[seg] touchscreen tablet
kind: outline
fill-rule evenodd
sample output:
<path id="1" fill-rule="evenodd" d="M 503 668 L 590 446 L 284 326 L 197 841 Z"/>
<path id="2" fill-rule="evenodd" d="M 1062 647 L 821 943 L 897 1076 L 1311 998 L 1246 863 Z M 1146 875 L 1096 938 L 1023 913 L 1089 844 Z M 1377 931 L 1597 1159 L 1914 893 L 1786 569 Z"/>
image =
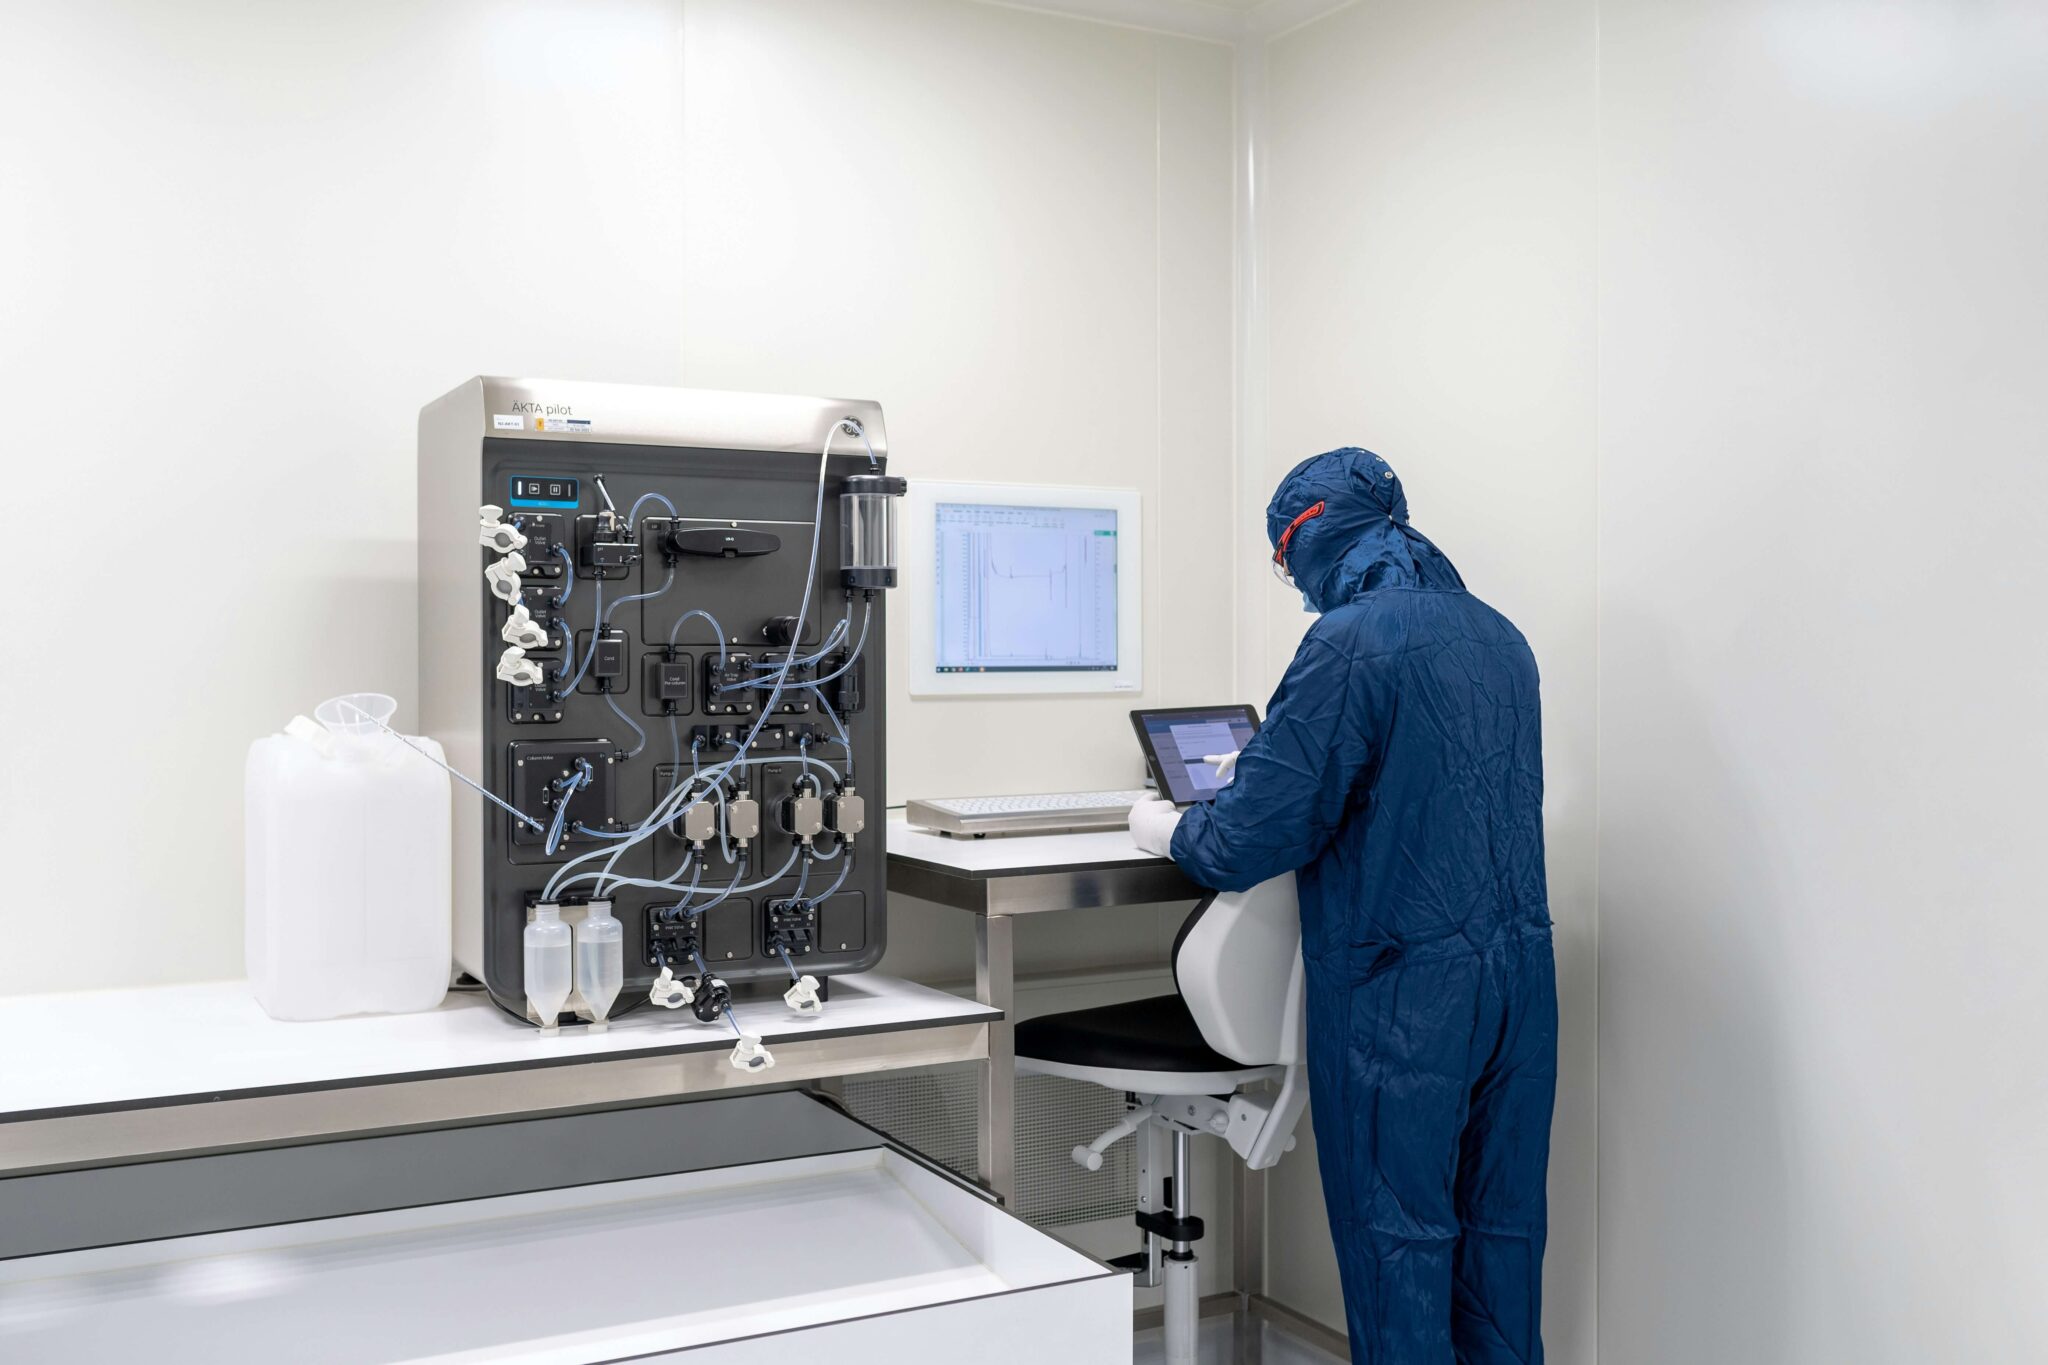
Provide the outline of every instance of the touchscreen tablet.
<path id="1" fill-rule="evenodd" d="M 1218 779 L 1215 765 L 1204 762 L 1204 757 L 1239 751 L 1257 730 L 1260 721 L 1255 708 L 1248 705 L 1133 710 L 1130 715 L 1147 762 L 1163 795 L 1181 806 L 1211 799 L 1226 783 Z"/>

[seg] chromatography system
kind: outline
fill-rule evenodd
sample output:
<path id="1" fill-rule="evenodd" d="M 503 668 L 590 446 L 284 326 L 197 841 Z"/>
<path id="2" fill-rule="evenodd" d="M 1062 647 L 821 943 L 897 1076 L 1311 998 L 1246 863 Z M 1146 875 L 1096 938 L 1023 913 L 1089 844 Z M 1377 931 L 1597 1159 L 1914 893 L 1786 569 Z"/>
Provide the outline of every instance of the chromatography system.
<path id="1" fill-rule="evenodd" d="M 886 946 L 885 862 L 879 818 L 869 827 L 867 794 L 884 791 L 885 590 L 895 585 L 895 505 L 904 483 L 888 474 L 882 411 L 870 402 L 479 377 L 422 410 L 419 433 L 421 727 L 480 791 L 457 790 L 454 818 L 455 958 L 501 1007 L 544 1028 L 610 1018 L 651 1001 L 715 1023 L 743 982 L 781 980 L 793 1009 L 822 1010 L 831 977 L 872 968 Z"/>

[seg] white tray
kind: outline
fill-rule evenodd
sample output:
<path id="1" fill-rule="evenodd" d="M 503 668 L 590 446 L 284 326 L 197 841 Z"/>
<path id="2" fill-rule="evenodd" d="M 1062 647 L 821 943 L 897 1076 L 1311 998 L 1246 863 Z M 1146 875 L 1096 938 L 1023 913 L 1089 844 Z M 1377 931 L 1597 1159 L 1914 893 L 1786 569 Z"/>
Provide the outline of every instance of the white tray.
<path id="1" fill-rule="evenodd" d="M 727 1362 L 829 1359 L 838 1365 L 947 1361 L 1129 1365 L 1131 1282 L 1036 1231 L 962 1186 L 889 1149 L 873 1149 L 0 1261 L 0 1361 L 293 1362 L 297 1365 L 495 1361 L 542 1365 L 666 1358 Z"/>

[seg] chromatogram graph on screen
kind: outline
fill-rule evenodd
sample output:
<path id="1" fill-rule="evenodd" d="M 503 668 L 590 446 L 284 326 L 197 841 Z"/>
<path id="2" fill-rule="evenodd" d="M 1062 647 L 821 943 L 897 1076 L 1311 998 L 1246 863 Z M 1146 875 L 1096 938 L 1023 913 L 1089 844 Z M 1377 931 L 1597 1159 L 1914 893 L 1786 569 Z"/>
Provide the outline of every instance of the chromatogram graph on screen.
<path id="1" fill-rule="evenodd" d="M 940 672 L 995 672 L 1109 670 L 1117 668 L 1117 515 L 1114 509 L 940 503 L 936 510 L 936 665 Z"/>

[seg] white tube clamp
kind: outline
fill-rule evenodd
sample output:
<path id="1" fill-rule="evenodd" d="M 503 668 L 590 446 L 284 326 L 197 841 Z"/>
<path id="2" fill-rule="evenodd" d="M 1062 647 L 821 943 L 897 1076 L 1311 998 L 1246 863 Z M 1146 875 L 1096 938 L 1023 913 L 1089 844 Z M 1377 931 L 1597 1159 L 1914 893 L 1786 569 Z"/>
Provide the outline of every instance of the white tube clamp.
<path id="1" fill-rule="evenodd" d="M 494 595 L 509 603 L 515 604 L 520 601 L 523 585 L 521 578 L 528 566 L 523 556 L 513 551 L 485 569 L 484 575 Z"/>
<path id="2" fill-rule="evenodd" d="M 513 526 L 493 521 L 483 523 L 479 529 L 479 544 L 502 554 L 521 550 L 528 544 L 528 537 Z"/>
<path id="3" fill-rule="evenodd" d="M 516 687 L 531 688 L 539 687 L 545 680 L 545 673 L 537 664 L 526 658 L 524 651 L 517 645 L 507 648 L 501 655 L 496 666 L 495 677 Z"/>
<path id="4" fill-rule="evenodd" d="M 501 630 L 501 639 L 524 650 L 532 650 L 546 647 L 548 643 L 548 632 L 532 619 L 530 611 L 521 603 L 514 603 L 509 616 Z"/>
<path id="5" fill-rule="evenodd" d="M 734 1069 L 750 1072 L 766 1071 L 775 1065 L 774 1059 L 759 1037 L 754 1035 L 742 1035 L 728 1058 Z"/>
<path id="6" fill-rule="evenodd" d="M 783 997 L 785 1004 L 792 1010 L 800 1015 L 817 1016 L 823 1013 L 824 1003 L 819 993 L 819 984 L 816 977 L 806 974 L 799 977 Z"/>
<path id="7" fill-rule="evenodd" d="M 666 1009 L 678 1009 L 690 1004 L 694 999 L 694 994 L 688 985 L 675 977 L 669 967 L 664 965 L 650 988 L 649 996 L 651 1003 Z"/>

